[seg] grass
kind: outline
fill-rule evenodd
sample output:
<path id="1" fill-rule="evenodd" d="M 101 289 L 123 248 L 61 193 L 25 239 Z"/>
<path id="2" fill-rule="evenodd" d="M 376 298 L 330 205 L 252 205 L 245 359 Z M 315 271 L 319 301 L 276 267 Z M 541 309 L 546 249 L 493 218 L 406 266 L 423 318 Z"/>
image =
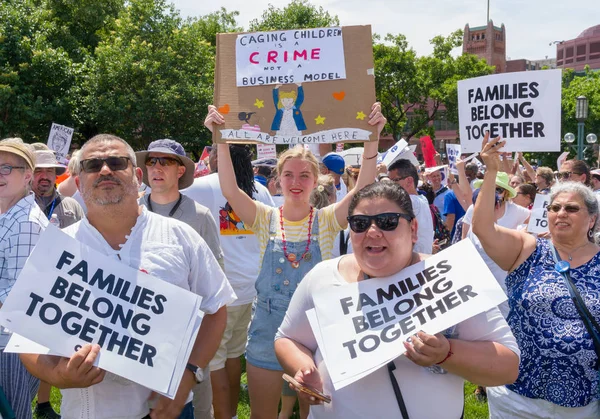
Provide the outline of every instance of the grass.
<path id="1" fill-rule="evenodd" d="M 476 386 L 466 381 L 464 390 L 465 398 L 465 410 L 464 419 L 487 419 L 489 416 L 487 403 L 480 402 L 475 398 L 474 393 Z M 241 390 L 240 399 L 238 406 L 238 419 L 248 419 L 250 416 L 250 408 L 248 392 L 245 390 Z M 53 387 L 51 395 L 51 402 L 56 412 L 60 412 L 60 402 L 61 396 L 59 391 Z M 245 363 L 242 357 L 243 367 L 242 382 L 245 386 L 247 383 L 247 379 L 245 369 Z M 296 407 L 293 417 L 291 418 L 298 419 L 299 417 Z"/>

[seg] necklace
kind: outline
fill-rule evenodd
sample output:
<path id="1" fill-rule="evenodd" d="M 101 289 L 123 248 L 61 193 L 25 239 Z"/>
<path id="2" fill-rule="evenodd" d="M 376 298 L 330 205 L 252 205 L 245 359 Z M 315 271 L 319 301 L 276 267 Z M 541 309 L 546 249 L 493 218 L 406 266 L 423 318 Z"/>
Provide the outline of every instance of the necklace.
<path id="1" fill-rule="evenodd" d="M 181 203 L 183 196 L 180 192 L 179 197 L 179 198 L 174 207 L 170 211 L 168 216 L 171 217 L 172 217 L 179 207 Z M 151 198 L 151 194 L 149 194 L 148 197 L 148 207 L 149 211 L 154 212 L 152 207 Z"/>
<path id="2" fill-rule="evenodd" d="M 311 254 L 308 252 L 310 244 L 313 218 L 314 209 L 311 205 L 309 216 L 308 227 L 307 242 L 306 247 L 303 253 L 298 260 L 297 255 L 293 253 L 287 254 L 287 242 L 285 237 L 285 233 L 283 217 L 283 206 L 279 207 L 280 217 L 280 226 L 282 234 L 282 240 L 284 257 L 289 261 L 294 269 L 297 269 L 301 260 L 306 260 L 307 262 L 311 260 Z"/>
<path id="3" fill-rule="evenodd" d="M 555 246 L 557 249 L 567 253 L 568 257 L 569 262 L 570 261 L 574 260 L 572 258 L 572 253 L 576 252 L 575 251 L 580 249 L 584 247 L 590 243 L 589 241 L 584 244 L 574 249 L 570 252 L 567 252 L 566 250 L 558 248 L 555 244 Z"/>

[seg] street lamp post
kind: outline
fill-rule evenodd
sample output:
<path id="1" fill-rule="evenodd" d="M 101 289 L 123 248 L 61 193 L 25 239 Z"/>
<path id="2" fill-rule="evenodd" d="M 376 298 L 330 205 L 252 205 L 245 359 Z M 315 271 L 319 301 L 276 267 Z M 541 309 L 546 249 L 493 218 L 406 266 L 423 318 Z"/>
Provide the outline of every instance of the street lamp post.
<path id="1" fill-rule="evenodd" d="M 583 160 L 584 146 L 584 133 L 585 121 L 588 117 L 588 100 L 584 95 L 577 97 L 576 110 L 576 118 L 578 121 L 577 149 L 577 156 L 578 160 Z"/>

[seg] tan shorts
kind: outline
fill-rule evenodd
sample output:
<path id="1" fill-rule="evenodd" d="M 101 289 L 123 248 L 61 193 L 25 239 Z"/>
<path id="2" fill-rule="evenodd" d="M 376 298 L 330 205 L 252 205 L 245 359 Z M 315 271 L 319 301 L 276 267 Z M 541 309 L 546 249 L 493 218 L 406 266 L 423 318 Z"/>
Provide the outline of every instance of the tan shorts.
<path id="1" fill-rule="evenodd" d="M 252 302 L 244 305 L 227 307 L 227 324 L 219 347 L 214 357 L 209 364 L 210 371 L 215 371 L 225 367 L 225 363 L 228 358 L 236 358 L 244 354 L 246 346 L 248 328 L 251 318 Z"/>

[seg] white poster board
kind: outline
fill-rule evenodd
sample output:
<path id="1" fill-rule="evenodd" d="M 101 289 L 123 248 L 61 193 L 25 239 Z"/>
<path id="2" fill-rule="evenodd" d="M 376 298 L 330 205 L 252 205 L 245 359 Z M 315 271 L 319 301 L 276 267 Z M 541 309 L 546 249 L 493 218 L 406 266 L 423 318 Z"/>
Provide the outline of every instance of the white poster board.
<path id="1" fill-rule="evenodd" d="M 73 134 L 75 129 L 54 123 L 52 123 L 51 129 L 49 135 L 47 145 L 51 150 L 55 151 L 56 157 L 59 162 L 63 164 L 67 164 L 66 156 L 69 152 Z"/>
<path id="2" fill-rule="evenodd" d="M 403 159 L 409 160 L 414 166 L 419 166 L 419 163 L 415 156 L 413 151 L 404 139 L 401 139 L 384 154 L 382 158 L 381 163 L 385 164 L 389 169 L 389 166 L 395 162 L 396 160 Z"/>
<path id="3" fill-rule="evenodd" d="M 447 156 L 449 164 L 449 172 L 455 175 L 458 175 L 458 171 L 456 165 L 457 160 L 460 159 L 461 153 L 461 148 L 460 144 L 448 144 L 447 142 L 446 147 Z"/>
<path id="4" fill-rule="evenodd" d="M 236 58 L 236 81 L 238 87 L 279 84 L 301 83 L 315 81 L 346 79 L 345 63 L 342 32 L 340 27 L 327 28 L 303 29 L 268 32 L 242 33 L 237 36 L 235 48 Z"/>
<path id="5" fill-rule="evenodd" d="M 275 158 L 276 160 L 277 156 L 276 145 L 272 144 L 271 145 L 263 144 L 257 144 L 257 159 L 268 158 Z"/>
<path id="6" fill-rule="evenodd" d="M 548 226 L 548 220 L 546 207 L 549 205 L 550 201 L 549 195 L 541 194 L 537 194 L 535 198 L 533 206 L 531 212 L 530 218 L 527 229 L 528 232 L 538 234 L 545 233 L 549 231 Z"/>
<path id="7" fill-rule="evenodd" d="M 47 348 L 53 353 L 69 357 L 85 343 L 97 343 L 101 348 L 98 364 L 101 368 L 173 398 L 179 385 L 199 328 L 200 297 L 186 290 L 125 265 L 81 243 L 50 225 L 40 237 L 0 312 L 0 323 L 14 332 Z"/>
<path id="8" fill-rule="evenodd" d="M 323 338 L 319 348 L 322 353 L 334 386 L 337 390 L 384 365 L 406 352 L 402 342 L 420 330 L 430 334 L 441 332 L 477 314 L 490 309 L 506 300 L 506 296 L 469 239 L 464 240 L 449 248 L 388 278 L 379 278 L 345 285 L 318 292 L 313 296 L 318 327 L 313 328 L 314 335 Z"/>
<path id="9" fill-rule="evenodd" d="M 490 137 L 500 136 L 507 141 L 503 151 L 542 151 L 551 152 L 560 151 L 561 127 L 561 92 L 562 70 L 531 71 L 499 74 L 463 80 L 458 82 L 459 117 L 462 153 L 478 152 L 481 148 L 481 144 L 486 131 L 490 131 Z"/>

